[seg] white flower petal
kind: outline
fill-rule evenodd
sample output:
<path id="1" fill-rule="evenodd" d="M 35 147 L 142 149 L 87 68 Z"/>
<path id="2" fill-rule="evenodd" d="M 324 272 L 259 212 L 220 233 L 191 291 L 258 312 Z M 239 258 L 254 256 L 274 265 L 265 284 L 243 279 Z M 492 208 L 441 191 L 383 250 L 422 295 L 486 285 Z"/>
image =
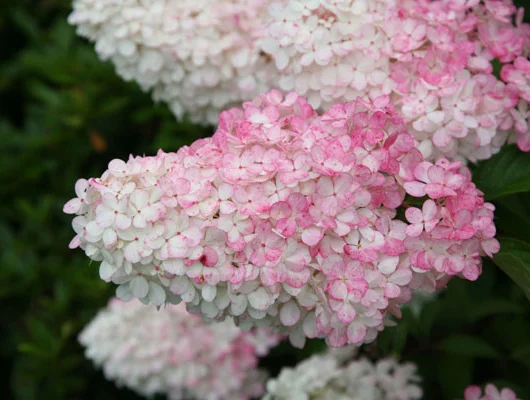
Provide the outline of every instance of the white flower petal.
<path id="1" fill-rule="evenodd" d="M 123 284 L 125 285 L 121 285 L 116 288 L 116 296 L 121 300 L 122 300 L 126 302 L 130 301 L 133 297 L 133 295 L 129 287 L 129 285 Z"/>
<path id="2" fill-rule="evenodd" d="M 164 289 L 159 285 L 153 282 L 149 282 L 149 298 L 150 302 L 156 306 L 163 305 L 166 299 L 166 294 Z"/>
<path id="3" fill-rule="evenodd" d="M 113 246 L 117 243 L 118 237 L 116 231 L 110 228 L 106 228 L 103 234 L 103 241 L 105 248 L 109 249 L 109 248 Z"/>
<path id="4" fill-rule="evenodd" d="M 270 296 L 262 286 L 256 290 L 248 295 L 248 301 L 252 307 L 258 310 L 266 310 L 269 306 L 271 302 Z"/>
<path id="5" fill-rule="evenodd" d="M 103 261 L 100 265 L 99 270 L 99 274 L 101 279 L 107 282 L 111 281 L 112 274 L 113 275 L 117 268 L 114 266 L 105 261 Z"/>
<path id="6" fill-rule="evenodd" d="M 212 302 L 215 298 L 217 291 L 216 286 L 204 285 L 202 288 L 201 292 L 203 299 L 207 302 Z"/>
<path id="7" fill-rule="evenodd" d="M 132 294 L 137 298 L 142 298 L 146 296 L 148 294 L 149 290 L 149 286 L 148 282 L 145 277 L 144 277 L 140 275 L 135 277 L 131 280 L 129 284 Z"/>
<path id="8" fill-rule="evenodd" d="M 280 320 L 284 326 L 293 326 L 299 321 L 301 313 L 299 308 L 295 301 L 291 300 L 282 306 L 280 312 Z"/>
<path id="9" fill-rule="evenodd" d="M 238 316 L 244 313 L 247 308 L 248 303 L 247 296 L 245 295 L 238 295 L 240 296 L 235 296 L 232 298 L 231 307 L 231 312 L 234 316 Z"/>
<path id="10" fill-rule="evenodd" d="M 169 287 L 172 293 L 176 294 L 181 295 L 185 293 L 189 290 L 190 284 L 190 282 L 188 278 L 184 276 L 176 276 L 171 282 L 170 287 Z"/>
<path id="11" fill-rule="evenodd" d="M 63 212 L 69 214 L 73 214 L 77 213 L 80 209 L 82 204 L 81 199 L 77 198 L 74 198 L 70 200 L 63 206 Z"/>

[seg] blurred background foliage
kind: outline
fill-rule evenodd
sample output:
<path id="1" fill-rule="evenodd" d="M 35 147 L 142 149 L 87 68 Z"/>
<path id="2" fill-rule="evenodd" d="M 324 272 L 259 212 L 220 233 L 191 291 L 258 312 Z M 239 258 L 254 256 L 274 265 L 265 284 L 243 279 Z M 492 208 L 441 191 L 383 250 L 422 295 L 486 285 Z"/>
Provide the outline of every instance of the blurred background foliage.
<path id="1" fill-rule="evenodd" d="M 135 399 L 133 392 L 117 389 L 86 361 L 77 339 L 79 331 L 111 297 L 115 288 L 104 283 L 81 251 L 69 251 L 68 244 L 73 234 L 70 225 L 71 217 L 62 214 L 62 205 L 74 195 L 73 186 L 78 177 L 100 176 L 111 159 L 153 153 L 159 148 L 170 151 L 212 133 L 212 128 L 201 128 L 184 121 L 177 122 L 163 104 L 153 105 L 149 95 L 141 92 L 135 84 L 126 83 L 116 76 L 111 65 L 99 62 L 91 45 L 75 36 L 75 30 L 65 22 L 71 4 L 66 0 L 18 0 L 0 9 L 0 151 L 0 362 L 4 371 L 0 376 L 0 399 Z M 361 352 L 372 358 L 394 354 L 402 359 L 417 362 L 424 379 L 425 399 L 454 399 L 460 397 L 466 385 L 491 381 L 514 388 L 522 399 L 530 399 L 530 303 L 523 290 L 491 261 L 485 261 L 483 276 L 475 283 L 454 279 L 435 301 L 430 301 L 420 310 L 414 307 L 407 308 L 399 325 L 384 332 L 375 343 L 364 347 Z M 498 207 L 497 224 L 501 236 L 512 237 L 503 248 L 510 249 L 494 260 L 524 288 L 530 288 L 530 181 L 530 159 L 509 147 L 493 160 L 480 164 L 475 172 L 480 186 Z M 323 348 L 322 341 L 312 341 L 300 352 L 283 343 L 261 363 L 273 374 Z M 514 171 L 506 173 L 515 156 L 518 160 Z"/>

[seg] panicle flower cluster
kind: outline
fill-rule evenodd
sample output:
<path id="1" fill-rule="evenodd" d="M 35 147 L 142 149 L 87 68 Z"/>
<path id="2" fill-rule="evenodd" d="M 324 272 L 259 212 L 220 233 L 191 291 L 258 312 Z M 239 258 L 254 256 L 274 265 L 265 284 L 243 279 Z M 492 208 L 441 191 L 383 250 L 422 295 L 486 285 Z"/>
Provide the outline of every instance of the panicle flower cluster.
<path id="1" fill-rule="evenodd" d="M 386 400 L 408 400 L 421 399 L 422 391 L 418 384 L 420 379 L 416 372 L 416 366 L 410 363 L 402 364 L 391 358 L 380 360 L 375 363 L 363 358 L 345 363 L 340 361 L 332 351 L 321 355 L 316 355 L 302 362 L 293 368 L 283 368 L 278 377 L 268 381 L 266 385 L 266 393 L 262 400 L 316 400 L 339 399 Z"/>
<path id="2" fill-rule="evenodd" d="M 174 153 L 159 152 L 155 157 L 131 157 L 128 162 L 113 160 L 101 178 L 81 179 L 76 183 L 76 197 L 63 206 L 66 213 L 77 214 L 72 223 L 76 234 L 69 247 L 81 247 L 92 260 L 100 261 L 100 278 L 118 284 L 117 296 L 125 300 L 135 297 L 159 306 L 165 302 L 186 302 L 189 311 L 214 320 L 230 314 L 244 329 L 254 326 L 272 326 L 289 335 L 292 343 L 302 347 L 306 338 L 325 337 L 332 347 L 369 342 L 384 328 L 389 313 L 400 316 L 399 306 L 409 301 L 412 290 L 420 289 L 431 292 L 444 285 L 453 275 L 474 281 L 481 274 L 481 256 L 498 252 L 493 221 L 494 206 L 485 202 L 462 164 L 441 159 L 435 163 L 424 161 L 406 127 L 385 96 L 371 101 L 360 100 L 336 105 L 320 117 L 302 96 L 271 91 L 238 108 L 222 112 L 218 129 L 212 138 L 202 139 Z"/>
<path id="3" fill-rule="evenodd" d="M 261 53 L 256 41 L 264 29 L 263 21 L 267 14 L 267 0 L 74 0 L 74 9 L 69 18 L 70 23 L 78 26 L 77 33 L 95 43 L 97 52 L 102 60 L 111 60 L 121 78 L 138 82 L 144 91 L 151 91 L 155 100 L 169 103 L 171 110 L 179 117 L 186 113 L 192 121 L 215 124 L 221 110 L 250 99 L 269 88 L 268 82 L 273 68 L 268 56 Z"/>
<path id="4" fill-rule="evenodd" d="M 113 298 L 83 330 L 79 337 L 81 344 L 86 347 L 85 355 L 97 365 L 102 367 L 106 378 L 146 396 L 162 394 L 173 400 L 194 398 L 212 400 L 249 399 L 263 394 L 265 374 L 257 369 L 258 357 L 267 354 L 269 348 L 277 344 L 280 337 L 260 328 L 250 332 L 243 332 L 228 319 L 220 323 L 206 323 L 196 316 L 188 314 L 183 305 L 170 305 L 157 311 L 155 307 L 135 300 L 128 303 Z"/>
<path id="5" fill-rule="evenodd" d="M 516 395 L 512 390 L 508 388 L 504 388 L 500 390 L 492 384 L 487 384 L 484 391 L 484 395 L 482 395 L 482 391 L 480 387 L 473 385 L 466 388 L 464 395 L 464 400 L 519 400 Z"/>
<path id="6" fill-rule="evenodd" d="M 406 121 L 410 131 L 418 139 L 421 152 L 431 160 L 442 157 L 472 160 L 488 159 L 505 143 L 510 131 L 515 133 L 508 139 L 516 142 L 523 151 L 530 151 L 529 117 L 530 79 L 530 25 L 523 23 L 523 9 L 517 9 L 511 0 L 293 0 L 280 0 L 271 5 L 267 36 L 259 40 L 263 51 L 271 55 L 282 75 L 278 86 L 284 91 L 292 90 L 307 97 L 314 107 L 327 109 L 336 101 L 349 101 L 359 96 L 391 95 L 394 103 Z"/>

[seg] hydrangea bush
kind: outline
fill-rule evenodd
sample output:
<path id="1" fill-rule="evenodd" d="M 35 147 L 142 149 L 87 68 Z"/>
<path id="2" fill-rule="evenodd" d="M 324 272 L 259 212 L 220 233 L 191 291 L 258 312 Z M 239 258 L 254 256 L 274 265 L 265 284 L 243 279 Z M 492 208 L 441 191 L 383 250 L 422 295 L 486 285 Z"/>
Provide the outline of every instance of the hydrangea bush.
<path id="1" fill-rule="evenodd" d="M 348 196 L 341 196 L 340 204 L 351 210 L 359 220 L 350 220 L 351 214 L 333 215 L 333 200 L 322 200 L 326 184 L 317 189 L 319 180 L 326 176 L 333 182 L 339 175 L 322 175 L 319 169 L 319 156 L 314 143 L 321 140 L 322 112 L 332 105 L 330 103 L 343 103 L 351 100 L 338 92 L 336 100 L 322 99 L 317 111 L 321 114 L 304 119 L 315 137 L 304 135 L 308 150 L 300 150 L 300 160 L 309 157 L 313 162 L 306 168 L 311 175 L 306 181 L 278 190 L 278 200 L 270 200 L 271 181 L 278 188 L 277 181 L 269 180 L 270 161 L 263 163 L 260 150 L 246 143 L 237 150 L 239 136 L 231 134 L 229 145 L 219 148 L 219 157 L 233 153 L 246 162 L 241 165 L 249 175 L 266 171 L 265 182 L 248 183 L 248 176 L 243 176 L 241 185 L 221 179 L 220 171 L 230 169 L 199 158 L 206 152 L 198 149 L 214 142 L 210 138 L 185 150 L 156 157 L 140 157 L 124 164 L 114 161 L 105 179 L 99 178 L 78 184 L 79 199 L 68 204 L 67 211 L 81 213 L 75 219 L 80 236 L 75 242 L 88 251 L 98 262 L 88 261 L 83 251 L 68 251 L 67 242 L 71 239 L 70 217 L 61 213 L 61 206 L 71 197 L 71 183 L 81 176 L 100 177 L 111 159 L 124 159 L 130 154 L 153 155 L 158 148 L 174 151 L 202 136 L 211 135 L 210 125 L 200 127 L 172 115 L 167 106 L 153 107 L 151 94 L 165 93 L 169 103 L 177 103 L 190 93 L 193 97 L 172 111 L 190 115 L 196 122 L 215 122 L 219 110 L 233 104 L 240 108 L 242 98 L 252 99 L 269 87 L 279 88 L 278 82 L 287 79 L 275 64 L 276 53 L 262 52 L 249 41 L 248 48 L 264 63 L 255 80 L 267 79 L 266 75 L 258 75 L 272 70 L 273 84 L 264 84 L 254 92 L 240 81 L 251 68 L 250 64 L 240 68 L 228 61 L 221 61 L 216 71 L 230 71 L 234 79 L 215 85 L 208 92 L 196 78 L 203 72 L 196 59 L 182 57 L 175 64 L 173 54 L 161 70 L 165 77 L 161 82 L 156 76 L 159 72 L 149 70 L 158 63 L 156 53 L 166 60 L 167 45 L 157 45 L 156 39 L 145 44 L 144 37 L 150 37 L 151 28 L 156 32 L 157 18 L 168 16 L 170 26 L 173 23 L 171 16 L 187 20 L 185 29 L 193 24 L 193 35 L 179 45 L 181 50 L 193 41 L 193 49 L 200 53 L 202 45 L 192 40 L 209 32 L 203 18 L 222 2 L 209 2 L 209 7 L 196 7 L 201 2 L 139 1 L 85 1 L 82 7 L 76 7 L 77 18 L 90 16 L 85 22 L 75 22 L 80 31 L 94 29 L 94 40 L 106 49 L 118 44 L 127 53 L 133 40 L 135 53 L 129 61 L 122 60 L 125 69 L 135 70 L 140 55 L 151 54 L 142 63 L 144 69 L 131 79 L 145 82 L 144 88 L 152 93 L 141 93 L 134 84 L 126 83 L 113 73 L 114 61 L 102 64 L 90 42 L 75 36 L 76 27 L 66 22 L 72 0 L 33 2 L 29 0 L 11 2 L 10 6 L 0 10 L 0 29 L 4 37 L 9 38 L 3 47 L 5 57 L 0 62 L 0 96 L 5 106 L 0 114 L 0 142 L 4 150 L 0 170 L 0 194 L 4 207 L 0 207 L 0 236 L 3 249 L 0 251 L 0 319 L 5 322 L 0 330 L 0 360 L 4 368 L 0 377 L 0 397 L 15 400 L 44 399 L 84 399 L 140 400 L 139 391 L 122 390 L 105 381 L 105 375 L 83 356 L 83 348 L 77 339 L 80 331 L 115 293 L 116 285 L 104 282 L 110 280 L 125 287 L 119 289 L 124 298 L 130 297 L 133 288 L 137 294 L 146 290 L 143 279 L 148 281 L 147 296 L 141 297 L 142 302 L 179 302 L 184 296 L 187 307 L 213 323 L 205 329 L 220 329 L 223 317 L 230 318 L 234 296 L 244 296 L 248 308 L 236 318 L 243 328 L 253 324 L 264 324 L 288 333 L 299 327 L 282 325 L 293 309 L 285 307 L 292 300 L 300 309 L 300 318 L 323 309 L 323 315 L 348 316 L 344 293 L 336 290 L 346 287 L 349 302 L 357 313 L 354 321 L 366 323 L 373 308 L 386 320 L 399 311 L 402 315 L 395 327 L 376 327 L 377 340 L 364 345 L 357 351 L 376 368 L 378 361 L 392 356 L 404 363 L 416 365 L 421 382 L 408 383 L 422 388 L 425 400 L 452 400 L 462 398 L 466 387 L 475 382 L 494 382 L 500 389 L 487 388 L 483 394 L 479 388 L 470 389 L 466 395 L 489 400 L 516 396 L 508 390 L 501 390 L 505 385 L 517 393 L 520 399 L 530 398 L 530 153 L 521 152 L 514 143 L 503 146 L 497 155 L 470 165 L 474 184 L 484 193 L 484 198 L 495 204 L 495 224 L 501 249 L 492 260 L 484 258 L 479 280 L 450 279 L 446 287 L 427 294 L 422 289 L 427 279 L 428 286 L 442 287 L 449 276 L 445 271 L 448 268 L 456 270 L 461 261 L 478 261 L 475 255 L 465 255 L 455 264 L 445 260 L 459 254 L 459 244 L 485 241 L 479 232 L 474 238 L 464 238 L 483 224 L 467 220 L 465 211 L 456 219 L 440 212 L 446 208 L 447 197 L 432 199 L 433 186 L 429 186 L 430 195 L 419 197 L 404 193 L 411 188 L 403 186 L 408 182 L 386 165 L 386 143 L 390 137 L 375 144 L 349 146 L 355 157 L 355 168 L 364 165 L 377 177 L 369 182 L 362 181 L 362 175 L 353 175 L 356 184 L 349 188 L 353 195 L 358 189 L 370 192 L 370 205 L 351 204 Z M 522 12 L 515 13 L 510 0 L 474 2 L 474 0 L 447 1 L 386 2 L 381 11 L 393 12 L 389 7 L 404 7 L 402 25 L 391 35 L 379 31 L 377 38 L 386 41 L 404 32 L 408 35 L 406 23 L 411 18 L 420 22 L 426 19 L 419 13 L 449 6 L 448 19 L 463 16 L 462 8 L 466 8 L 464 20 L 477 18 L 475 28 L 495 25 L 500 29 L 485 33 L 498 43 L 490 46 L 483 40 L 485 32 L 467 31 L 464 23 L 454 37 L 457 43 L 462 40 L 484 43 L 491 55 L 492 74 L 477 71 L 465 65 L 475 86 L 493 83 L 494 75 L 500 89 L 470 103 L 483 105 L 497 122 L 499 115 L 497 101 L 506 100 L 507 120 L 495 128 L 492 152 L 507 138 L 510 142 L 524 137 L 521 133 L 527 123 L 526 106 L 528 93 L 527 47 L 524 45 L 522 54 L 516 45 L 512 52 L 519 54 L 510 62 L 497 52 L 503 45 L 496 45 L 514 33 L 517 37 L 527 29 L 516 17 L 522 17 Z M 281 244 L 297 241 L 298 245 L 307 247 L 310 259 L 305 269 L 309 269 L 309 280 L 300 290 L 311 293 L 319 291 L 315 305 L 299 302 L 305 298 L 290 284 L 294 271 L 283 262 L 274 265 L 274 252 L 268 247 L 265 256 L 271 254 L 272 260 L 266 258 L 267 266 L 255 266 L 251 261 L 242 263 L 246 276 L 239 286 L 228 281 L 228 275 L 222 273 L 215 287 L 215 308 L 204 299 L 211 299 L 210 277 L 226 270 L 219 268 L 223 262 L 209 268 L 213 249 L 218 258 L 247 260 L 256 249 L 249 243 L 262 236 L 255 226 L 261 222 L 271 223 L 271 228 L 285 237 L 278 236 Z M 175 215 L 200 212 L 187 217 L 193 227 L 198 227 L 201 240 L 185 257 L 172 257 L 155 264 L 161 248 L 156 248 L 162 224 L 165 235 L 171 232 Z M 216 8 L 213 20 L 217 23 L 217 14 L 226 17 L 222 23 L 242 37 L 250 37 L 250 24 L 236 28 L 231 24 L 262 16 L 268 20 L 258 28 L 262 31 L 255 36 L 258 47 L 273 33 L 273 24 L 280 22 L 277 5 L 268 6 L 278 1 L 246 3 L 256 7 L 224 14 Z M 327 345 L 320 339 L 307 340 L 303 350 L 297 350 L 286 341 L 259 360 L 259 369 L 267 371 L 278 382 L 281 367 L 293 366 L 319 352 Z M 372 229 L 382 234 L 385 241 L 382 251 L 374 245 L 377 261 L 354 260 L 342 248 L 328 246 L 330 237 L 346 241 L 346 236 L 340 236 L 345 225 L 365 236 Z M 402 101 L 404 95 L 394 89 L 387 93 L 425 160 L 436 164 L 437 157 L 453 158 L 451 149 L 431 147 L 428 132 L 423 136 L 416 129 L 416 117 L 411 120 Z M 246 204 L 229 192 L 228 197 L 220 197 L 220 182 L 246 190 L 248 186 L 264 184 L 263 195 L 257 196 L 266 203 L 280 202 L 272 214 L 272 209 L 253 211 L 251 215 L 230 213 L 231 202 L 238 207 Z M 147 322 L 169 311 L 165 309 L 174 306 L 162 304 L 160 306 L 143 305 L 149 316 L 128 320 L 114 330 L 124 332 L 129 321 L 129 332 L 109 353 L 109 360 L 115 349 L 124 352 L 121 345 L 133 336 L 130 332 L 147 326 Z M 158 329 L 143 337 L 138 337 L 128 356 L 145 355 L 145 350 L 159 356 L 156 362 L 153 358 L 141 358 L 150 367 L 163 361 L 167 352 L 157 353 L 158 345 L 169 346 L 164 339 L 154 343 Z M 484 110 L 470 112 L 466 98 L 459 99 L 464 107 L 467 137 L 453 139 L 460 147 L 456 149 L 455 159 L 469 157 L 464 153 L 471 149 L 465 144 L 477 134 L 482 138 L 484 125 L 476 129 L 468 123 L 478 114 L 482 125 Z M 310 16 L 314 7 L 365 7 L 368 10 L 357 19 L 366 25 L 366 20 L 374 16 L 370 10 L 372 2 L 352 1 L 314 2 L 312 0 L 300 0 L 299 3 L 308 7 L 302 15 Z M 395 179 L 401 205 L 372 205 L 372 198 L 377 196 L 377 182 Z M 262 285 L 275 297 L 264 318 L 247 302 L 261 298 L 251 293 Z M 399 282 L 399 298 L 391 298 L 398 291 L 389 284 L 393 267 L 382 261 L 386 257 L 399 257 L 395 272 L 413 275 L 409 283 Z M 315 247 L 305 244 L 300 234 L 308 227 L 298 222 L 308 221 L 323 232 L 322 239 Z M 389 215 L 393 227 L 405 226 L 405 235 L 388 237 L 380 231 L 379 219 Z M 328 162 L 331 156 L 342 162 L 351 152 L 336 152 L 337 146 L 326 146 L 324 166 L 336 172 L 335 161 Z M 209 223 L 226 234 L 226 246 L 204 241 Z M 463 235 L 456 246 L 448 245 L 457 240 L 455 236 L 448 241 L 434 237 L 458 219 L 458 235 Z M 407 57 L 425 59 L 425 50 L 434 44 L 438 36 L 427 33 L 428 38 L 419 48 L 407 53 Z M 306 213 L 281 196 L 299 192 L 310 203 Z M 387 256 L 386 244 L 391 238 L 403 242 L 404 252 L 397 256 Z M 330 273 L 329 265 L 324 269 L 323 260 L 342 256 L 346 266 L 336 262 L 339 279 Z M 219 205 L 219 215 L 205 216 L 208 208 L 203 200 L 211 196 Z M 472 204 L 459 188 L 452 204 L 463 204 L 468 212 Z M 381 54 L 390 59 L 390 82 L 393 85 L 392 68 L 396 64 L 415 64 L 392 55 Z M 448 21 L 440 21 L 438 12 L 427 15 L 428 30 Z M 257 394 L 257 388 L 245 379 L 242 396 Z M 198 189 L 196 174 L 212 174 L 205 182 L 204 193 Z M 201 323 L 198 317 L 186 314 L 180 304 L 184 324 Z M 444 51 L 438 45 L 436 51 L 441 57 L 459 58 L 462 53 Z M 222 382 L 222 388 L 235 388 L 243 375 L 234 372 L 235 381 Z M 128 10 L 126 14 L 118 11 L 108 20 L 90 23 L 104 17 L 110 8 Z M 276 177 L 285 172 L 283 158 L 267 155 L 266 160 L 280 160 Z M 279 283 L 267 287 L 267 280 L 273 266 L 280 276 L 274 277 Z M 244 110 L 235 112 L 237 126 L 249 121 Z M 190 182 L 176 179 L 175 189 L 167 189 L 166 182 L 171 184 L 171 171 Z M 243 250 L 233 249 L 229 239 L 243 237 Z M 216 45 L 225 44 L 222 25 L 217 25 Z M 113 219 L 103 207 L 112 206 L 114 194 L 118 212 Z M 382 94 L 369 88 L 374 86 L 369 82 L 360 95 L 375 95 L 374 99 Z M 225 380 L 230 380 L 225 373 L 229 368 L 207 370 Z M 228 228 L 232 217 L 238 216 L 241 225 L 235 232 Z M 180 292 L 180 284 L 187 279 L 193 287 L 189 294 Z M 113 342 L 112 332 L 109 339 L 93 342 L 92 349 L 105 348 L 106 341 Z M 184 5 L 196 11 L 175 14 L 170 9 Z M 249 378 L 262 378 L 249 363 L 246 374 Z M 168 238 L 176 255 L 181 247 L 179 239 Z M 180 73 L 175 65 L 189 65 L 186 74 L 177 82 Z M 103 280 L 95 273 L 94 265 L 106 261 L 102 268 Z M 442 97 L 435 111 L 449 113 Z M 314 81 L 306 94 L 311 105 L 315 91 Z M 205 60 L 206 69 L 232 50 L 216 59 L 213 56 Z M 286 147 L 282 141 L 274 144 L 282 154 L 293 147 Z M 155 203 L 155 214 L 163 212 L 163 219 L 153 220 L 153 210 L 146 210 Z M 432 270 L 422 274 L 423 269 L 418 267 L 424 258 Z M 155 159 L 167 161 L 160 170 L 151 166 Z M 280 127 L 296 133 L 297 121 Z M 446 96 L 430 86 L 425 86 L 430 95 Z M 230 293 L 230 305 L 223 309 L 226 299 L 217 293 Z M 329 14 L 317 12 L 319 19 L 330 23 Z M 158 200 L 155 186 L 164 187 L 164 195 Z M 226 106 L 217 106 L 219 98 L 231 98 Z M 432 234 L 432 241 L 422 248 L 419 243 Z M 117 25 L 107 32 L 104 27 L 112 19 Z M 348 365 L 349 359 L 337 360 L 342 370 Z M 514 110 L 514 94 L 505 90 L 517 90 L 518 102 Z M 143 306 L 136 299 L 123 307 Z M 387 160 L 403 162 L 396 152 Z M 142 258 L 137 262 L 126 261 L 137 253 Z M 353 265 L 353 277 L 341 273 Z M 359 250 L 367 245 L 370 240 L 363 236 Z M 362 299 L 363 280 L 370 284 Z M 372 228 L 372 213 L 376 215 L 377 227 Z M 190 270 L 204 267 L 206 275 Z M 219 310 L 217 317 L 209 317 L 211 310 Z M 129 359 L 122 366 L 139 365 Z M 142 240 L 141 250 L 131 243 Z M 157 267 L 164 269 L 160 274 L 150 272 Z M 434 201 L 437 210 L 434 214 L 429 200 Z M 467 176 L 466 169 L 459 167 L 459 174 Z M 418 16 L 409 14 L 419 5 Z M 234 87 L 238 89 L 225 93 L 223 88 Z M 374 282 L 370 279 L 379 274 L 383 277 Z M 494 241 L 485 247 L 496 250 Z M 357 134 L 340 141 L 341 146 Z M 330 336 L 324 331 L 317 333 L 320 337 Z M 291 163 L 299 171 L 300 161 Z M 287 132 L 289 140 L 299 137 Z M 246 125 L 258 132 L 253 122 Z M 145 236 L 131 236 L 136 230 Z M 149 375 L 156 380 L 164 374 Z M 175 70 L 176 78 L 166 79 Z M 182 343 L 183 333 L 174 342 Z M 521 7 L 524 0 L 513 0 Z M 142 205 L 147 191 L 150 198 Z M 167 272 L 174 265 L 177 273 Z M 317 382 L 325 370 L 312 380 Z M 477 74 L 492 76 L 478 79 Z M 454 116 L 457 124 L 463 118 Z M 216 171 L 205 171 L 205 165 Z M 351 293 L 354 287 L 361 294 Z M 242 158 L 238 151 L 248 153 Z M 239 272 L 240 263 L 233 264 Z M 287 0 L 281 4 L 296 4 Z M 218 221 L 222 213 L 223 226 Z M 184 395 L 191 398 L 190 389 Z M 219 344 L 226 339 L 220 335 Z M 430 113 L 429 118 L 441 115 Z M 273 128 L 278 125 L 266 121 Z M 288 217 L 283 210 L 291 210 Z M 326 320 L 319 320 L 325 328 Z M 132 283 L 134 277 L 143 276 Z M 315 62 L 310 67 L 318 69 Z M 299 55 L 293 55 L 293 63 Z M 252 225 L 247 229 L 248 219 Z"/>
<path id="2" fill-rule="evenodd" d="M 162 393 L 172 400 L 193 398 L 213 400 L 222 399 L 250 399 L 263 393 L 266 372 L 257 370 L 258 356 L 265 356 L 270 348 L 278 343 L 280 337 L 260 329 L 242 333 L 229 319 L 219 323 L 211 324 L 203 322 L 199 317 L 188 314 L 183 305 L 165 307 L 159 310 L 152 306 L 147 306 L 138 301 L 125 302 L 113 298 L 106 308 L 100 311 L 81 333 L 79 339 L 85 350 L 86 357 L 102 368 L 107 379 L 116 381 L 118 385 L 127 387 L 147 397 Z"/>
<path id="3" fill-rule="evenodd" d="M 530 74 L 528 57 L 530 50 L 530 25 L 523 23 L 523 9 L 517 9 L 511 1 L 480 0 L 367 0 L 345 1 L 313 0 L 306 1 L 288 0 L 275 2 L 269 9 L 272 21 L 268 23 L 268 35 L 260 42 L 263 50 L 274 58 L 276 66 L 283 76 L 278 82 L 281 89 L 306 95 L 313 106 L 327 109 L 338 101 L 352 100 L 359 96 L 392 95 L 394 103 L 407 123 L 410 131 L 419 140 L 419 147 L 427 158 L 443 157 L 476 160 L 485 159 L 496 153 L 509 136 L 524 151 L 530 151 L 530 136 L 528 132 L 528 85 Z"/>
<path id="4" fill-rule="evenodd" d="M 152 90 L 155 99 L 168 102 L 177 116 L 187 113 L 193 121 L 215 123 L 221 110 L 275 87 L 306 96 L 315 109 L 328 110 L 334 103 L 389 94 L 414 137 L 427 160 L 444 158 L 476 161 L 492 157 L 506 141 L 516 142 L 523 151 L 530 151 L 528 99 L 530 95 L 530 25 L 523 23 L 523 8 L 517 9 L 510 1 L 480 0 L 373 0 L 338 1 L 320 0 L 282 0 L 270 2 L 261 0 L 181 1 L 142 2 L 138 0 L 116 1 L 75 0 L 70 22 L 78 26 L 78 33 L 96 43 L 96 50 L 102 59 L 111 59 L 120 75 L 126 79 L 137 81 L 144 90 Z"/>
<path id="5" fill-rule="evenodd" d="M 271 91 L 238 108 L 222 112 L 218 129 L 212 138 L 202 139 L 174 153 L 159 152 L 155 157 L 131 157 L 128 162 L 113 160 L 101 178 L 81 179 L 76 184 L 77 197 L 65 204 L 64 212 L 78 215 L 72 223 L 76 234 L 69 247 L 81 247 L 90 258 L 100 262 L 100 278 L 118 284 L 117 296 L 125 300 L 135 297 L 154 304 L 185 301 L 189 310 L 211 320 L 233 315 L 241 327 L 272 326 L 290 335 L 291 343 L 302 347 L 306 337 L 325 337 L 332 347 L 372 341 L 388 321 L 388 314 L 400 315 L 399 306 L 409 301 L 412 290 L 432 291 L 445 285 L 452 275 L 475 281 L 481 273 L 481 255 L 491 255 L 499 250 L 493 222 L 493 206 L 485 202 L 462 164 L 441 159 L 434 164 L 424 160 L 413 138 L 385 95 L 370 102 L 361 100 L 337 105 L 319 116 L 303 97 Z M 406 196 L 416 200 L 418 207 L 412 206 Z"/>

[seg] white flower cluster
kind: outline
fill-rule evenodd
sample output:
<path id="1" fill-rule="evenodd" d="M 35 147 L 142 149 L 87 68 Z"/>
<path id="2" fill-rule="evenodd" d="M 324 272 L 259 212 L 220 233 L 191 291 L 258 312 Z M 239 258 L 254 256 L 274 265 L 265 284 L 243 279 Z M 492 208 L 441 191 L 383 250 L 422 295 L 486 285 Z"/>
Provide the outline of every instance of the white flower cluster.
<path id="1" fill-rule="evenodd" d="M 99 312 L 95 318 L 82 332 L 79 338 L 82 345 L 86 347 L 86 356 L 102 367 L 106 378 L 146 396 L 157 394 L 167 395 L 169 399 L 245 400 L 262 394 L 265 374 L 257 369 L 258 355 L 265 355 L 279 340 L 279 336 L 260 329 L 242 333 L 229 318 L 223 322 L 209 324 L 186 312 L 184 305 L 165 307 L 157 311 L 154 306 L 147 306 L 136 300 L 127 303 L 112 298 L 107 308 Z"/>
<path id="2" fill-rule="evenodd" d="M 382 54 L 387 38 L 382 29 L 391 6 L 391 0 L 358 0 L 352 1 L 308 0 L 303 1 L 295 0 L 283 1 L 279 0 L 272 3 L 269 9 L 271 21 L 268 27 L 268 35 L 259 41 L 263 51 L 271 55 L 281 76 L 278 82 L 280 88 L 285 91 L 295 91 L 300 95 L 306 96 L 313 107 L 327 109 L 336 102 L 350 101 L 368 94 L 373 97 L 392 93 L 393 83 L 389 78 L 390 72 L 390 58 Z"/>
<path id="3" fill-rule="evenodd" d="M 278 377 L 267 382 L 267 392 L 262 400 L 350 400 L 354 399 L 365 400 L 408 400 L 421 399 L 422 391 L 418 385 L 419 379 L 416 373 L 416 367 L 412 364 L 400 364 L 393 359 L 384 359 L 374 363 L 362 358 L 343 365 L 340 355 L 342 351 L 334 350 L 320 355 L 316 355 L 302 362 L 294 368 L 284 368 Z"/>
<path id="4" fill-rule="evenodd" d="M 253 98 L 270 87 L 271 73 L 274 69 L 269 57 L 261 52 L 256 43 L 264 28 L 263 21 L 267 14 L 267 0 L 75 0 L 73 4 L 74 10 L 68 19 L 70 23 L 77 26 L 77 34 L 95 42 L 98 55 L 104 60 L 111 60 L 120 76 L 126 80 L 138 82 L 144 91 L 152 90 L 154 100 L 167 102 L 174 114 L 179 117 L 186 113 L 193 122 L 216 123 L 220 111 L 231 106 Z"/>

